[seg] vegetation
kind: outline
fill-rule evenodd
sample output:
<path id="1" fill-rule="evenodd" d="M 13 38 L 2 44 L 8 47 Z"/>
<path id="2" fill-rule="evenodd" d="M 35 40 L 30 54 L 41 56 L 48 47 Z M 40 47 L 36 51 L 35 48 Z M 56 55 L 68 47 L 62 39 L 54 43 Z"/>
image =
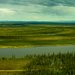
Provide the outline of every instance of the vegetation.
<path id="1" fill-rule="evenodd" d="M 56 55 L 55 54 L 49 55 L 51 54 L 45 55 L 29 55 L 22 58 L 18 58 L 14 57 L 10 58 L 0 58 L 0 75 L 75 75 L 75 53 L 71 54 L 73 53 L 62 54 L 60 53 Z"/>
<path id="2" fill-rule="evenodd" d="M 68 26 L 58 25 L 60 26 L 54 25 L 31 25 L 19 26 L 11 27 L 11 25 L 6 27 L 4 26 L 5 27 L 0 27 L 0 47 L 16 47 L 14 48 L 19 47 L 24 47 L 35 46 L 39 46 L 54 45 L 75 45 L 75 26 L 68 25 L 70 26 L 66 25 Z"/>

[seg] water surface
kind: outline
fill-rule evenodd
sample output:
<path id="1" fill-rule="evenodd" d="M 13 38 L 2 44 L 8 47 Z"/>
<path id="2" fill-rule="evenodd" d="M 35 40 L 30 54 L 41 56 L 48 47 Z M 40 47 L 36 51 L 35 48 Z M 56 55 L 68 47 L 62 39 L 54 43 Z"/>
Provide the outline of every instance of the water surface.
<path id="1" fill-rule="evenodd" d="M 0 48 L 0 57 L 12 57 L 10 56 L 15 55 L 17 57 L 21 57 L 27 55 L 31 55 L 35 54 L 38 55 L 39 54 L 40 55 L 45 54 L 49 54 L 56 53 L 54 54 L 61 53 L 65 53 L 70 52 L 71 53 L 75 53 L 75 46 L 46 46 L 42 47 L 38 47 L 26 48 Z"/>

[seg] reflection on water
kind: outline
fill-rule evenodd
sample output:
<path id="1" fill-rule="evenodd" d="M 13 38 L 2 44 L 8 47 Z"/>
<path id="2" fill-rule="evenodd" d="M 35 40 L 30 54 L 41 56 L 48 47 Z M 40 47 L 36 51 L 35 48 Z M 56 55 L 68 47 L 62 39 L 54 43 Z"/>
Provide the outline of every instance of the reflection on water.
<path id="1" fill-rule="evenodd" d="M 13 55 L 15 55 L 17 57 L 25 56 L 26 55 L 37 54 L 41 55 L 42 54 L 50 54 L 55 53 L 56 54 L 62 52 L 60 53 L 65 53 L 70 52 L 71 53 L 75 53 L 75 46 L 45 46 L 47 47 L 43 46 L 45 47 L 40 47 L 26 48 L 1 48 L 0 51 L 0 57 L 5 57 L 3 56 L 9 57 Z"/>

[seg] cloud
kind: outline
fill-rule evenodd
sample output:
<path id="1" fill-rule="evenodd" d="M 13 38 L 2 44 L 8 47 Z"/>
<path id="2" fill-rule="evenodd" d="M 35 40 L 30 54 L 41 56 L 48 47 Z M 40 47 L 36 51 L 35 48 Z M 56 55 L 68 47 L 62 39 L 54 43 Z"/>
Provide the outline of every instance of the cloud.
<path id="1" fill-rule="evenodd" d="M 60 5 L 58 6 L 51 7 L 51 11 L 52 10 L 59 16 L 65 16 L 63 15 L 68 16 L 75 16 L 75 7 L 72 7 Z"/>
<path id="2" fill-rule="evenodd" d="M 0 20 L 18 20 L 29 21 L 27 20 L 32 21 L 64 21 L 75 20 L 75 7 L 67 6 L 63 6 L 65 5 L 60 4 L 57 6 L 47 6 L 36 4 L 21 5 L 6 4 L 2 4 L 1 6 L 0 4 Z"/>
<path id="3" fill-rule="evenodd" d="M 8 8 L 0 8 L 0 14 L 3 15 L 1 14 L 6 15 L 11 15 L 15 13 L 16 12 Z"/>

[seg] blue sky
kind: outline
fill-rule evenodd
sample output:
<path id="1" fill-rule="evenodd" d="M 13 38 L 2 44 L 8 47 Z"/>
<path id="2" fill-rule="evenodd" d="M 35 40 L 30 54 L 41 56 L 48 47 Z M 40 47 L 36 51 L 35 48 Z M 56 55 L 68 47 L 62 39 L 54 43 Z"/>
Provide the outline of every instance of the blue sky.
<path id="1" fill-rule="evenodd" d="M 0 0 L 0 21 L 8 21 L 6 20 L 11 21 L 52 21 L 50 22 L 57 21 L 75 21 L 75 1 L 73 0 L 68 1 L 70 0 Z"/>

